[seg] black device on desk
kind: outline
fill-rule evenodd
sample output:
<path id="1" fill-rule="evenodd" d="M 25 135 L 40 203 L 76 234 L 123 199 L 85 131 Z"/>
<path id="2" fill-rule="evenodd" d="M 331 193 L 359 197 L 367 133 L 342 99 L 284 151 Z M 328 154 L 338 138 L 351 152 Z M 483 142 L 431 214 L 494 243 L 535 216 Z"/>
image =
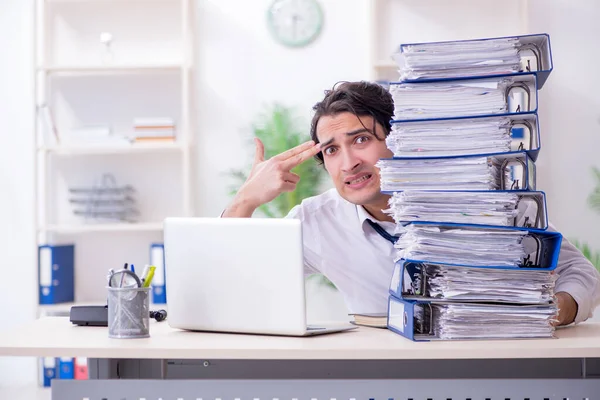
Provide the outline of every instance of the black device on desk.
<path id="1" fill-rule="evenodd" d="M 108 326 L 108 305 L 86 305 L 84 306 L 72 306 L 70 310 L 70 320 L 73 324 L 81 326 Z M 164 310 L 159 310 L 157 311 L 150 311 L 149 317 L 154 319 L 158 322 L 165 320 L 167 317 L 167 312 Z"/>

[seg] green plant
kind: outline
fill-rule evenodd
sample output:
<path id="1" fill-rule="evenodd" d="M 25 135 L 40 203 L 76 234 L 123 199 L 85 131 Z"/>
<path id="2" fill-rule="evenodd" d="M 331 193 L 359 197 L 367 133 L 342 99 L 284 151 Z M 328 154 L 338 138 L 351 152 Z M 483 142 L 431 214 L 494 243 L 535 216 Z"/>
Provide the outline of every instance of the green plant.
<path id="1" fill-rule="evenodd" d="M 291 148 L 297 146 L 310 139 L 304 132 L 304 126 L 291 109 L 278 104 L 274 104 L 263 112 L 253 126 L 253 136 L 258 138 L 263 142 L 265 149 L 265 159 L 268 159 Z M 292 171 L 300 176 L 300 180 L 293 192 L 287 192 L 283 193 L 272 201 L 259 207 L 259 211 L 268 217 L 284 217 L 295 205 L 300 204 L 303 199 L 319 194 L 319 188 L 324 176 L 324 169 L 311 159 L 295 167 Z M 230 194 L 235 194 L 240 186 L 244 183 L 247 178 L 250 167 L 245 170 L 231 170 L 232 177 L 236 180 L 236 184 L 231 189 Z M 254 144 L 251 145 L 252 151 L 254 153 Z"/>
<path id="2" fill-rule="evenodd" d="M 264 110 L 258 117 L 252 128 L 253 136 L 258 138 L 264 143 L 266 160 L 289 149 L 299 145 L 311 138 L 306 133 L 306 124 L 296 116 L 293 109 L 275 103 Z M 294 191 L 283 193 L 272 201 L 259 207 L 258 211 L 268 218 L 280 218 L 286 216 L 290 210 L 304 199 L 319 194 L 319 187 L 325 176 L 325 171 L 314 159 L 310 159 L 291 170 L 301 177 Z M 230 195 L 234 195 L 242 184 L 246 181 L 251 165 L 244 170 L 230 170 L 230 176 L 236 181 L 230 189 Z M 315 279 L 328 286 L 336 288 L 328 279 L 321 275 L 312 275 L 310 279 Z M 255 149 L 254 144 L 249 145 L 253 156 Z"/>
<path id="3" fill-rule="evenodd" d="M 582 253 L 596 268 L 600 272 L 600 251 L 593 250 L 587 243 L 575 239 L 572 242 Z M 596 185 L 593 191 L 588 197 L 588 203 L 591 209 L 596 211 L 600 213 L 600 171 L 597 167 L 592 167 L 592 171 L 596 180 Z"/>
<path id="4" fill-rule="evenodd" d="M 589 195 L 588 200 L 590 207 L 600 213 L 600 170 L 593 166 L 592 170 L 596 180 L 596 186 L 591 194 Z"/>
<path id="5" fill-rule="evenodd" d="M 581 242 L 578 240 L 574 240 L 573 243 L 592 264 L 600 271 L 600 252 L 594 250 L 586 243 Z"/>

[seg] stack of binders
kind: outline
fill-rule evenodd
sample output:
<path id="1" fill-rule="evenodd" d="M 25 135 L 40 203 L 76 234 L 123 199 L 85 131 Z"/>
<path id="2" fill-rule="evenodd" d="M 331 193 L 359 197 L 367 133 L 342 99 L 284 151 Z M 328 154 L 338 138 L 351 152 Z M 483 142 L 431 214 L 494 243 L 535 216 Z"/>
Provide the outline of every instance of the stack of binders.
<path id="1" fill-rule="evenodd" d="M 388 328 L 412 340 L 443 340 L 541 338 L 554 338 L 554 323 L 557 312 L 554 294 L 556 269 L 562 238 L 561 233 L 549 231 L 545 194 L 536 190 L 535 164 L 541 147 L 537 105 L 537 91 L 542 88 L 552 69 L 549 35 L 538 35 L 436 43 L 404 44 L 394 56 L 399 65 L 400 81 L 391 83 L 389 89 L 394 99 L 395 114 L 387 144 L 394 157 L 377 162 L 381 172 L 381 191 L 392 195 L 387 213 L 394 218 L 400 239 L 396 242 L 397 256 L 389 293 Z"/>

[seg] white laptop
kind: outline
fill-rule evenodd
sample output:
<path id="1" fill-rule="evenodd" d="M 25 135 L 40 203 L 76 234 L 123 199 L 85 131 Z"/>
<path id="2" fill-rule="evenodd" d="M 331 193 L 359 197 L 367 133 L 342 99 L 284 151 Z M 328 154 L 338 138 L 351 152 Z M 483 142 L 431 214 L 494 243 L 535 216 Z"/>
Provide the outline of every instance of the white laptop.
<path id="1" fill-rule="evenodd" d="M 307 326 L 301 221 L 294 219 L 256 218 L 166 218 L 164 224 L 165 270 L 169 325 L 174 328 L 203 331 L 306 336 L 355 329 L 353 324 L 340 324 L 333 326 Z"/>

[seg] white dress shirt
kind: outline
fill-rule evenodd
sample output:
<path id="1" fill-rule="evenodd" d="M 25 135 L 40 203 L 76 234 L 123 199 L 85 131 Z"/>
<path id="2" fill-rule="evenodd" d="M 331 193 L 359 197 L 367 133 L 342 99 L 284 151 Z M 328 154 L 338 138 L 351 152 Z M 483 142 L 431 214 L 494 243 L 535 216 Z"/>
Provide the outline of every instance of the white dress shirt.
<path id="1" fill-rule="evenodd" d="M 391 222 L 377 221 L 361 206 L 357 206 L 343 199 L 334 188 L 322 194 L 306 199 L 290 211 L 286 218 L 296 218 L 302 221 L 305 267 L 306 274 L 322 273 L 336 286 L 344 298 L 351 313 L 379 313 L 387 311 L 388 290 L 394 267 L 395 250 L 392 243 L 377 233 L 366 220 L 370 219 L 378 223 L 389 233 L 394 234 L 395 224 Z M 594 267 L 573 245 L 563 238 L 557 270 L 558 277 L 555 292 L 564 291 L 570 294 L 578 304 L 578 311 L 575 322 L 580 322 L 592 316 L 592 311 L 600 302 L 600 275 Z M 548 230 L 556 230 L 551 224 Z"/>

